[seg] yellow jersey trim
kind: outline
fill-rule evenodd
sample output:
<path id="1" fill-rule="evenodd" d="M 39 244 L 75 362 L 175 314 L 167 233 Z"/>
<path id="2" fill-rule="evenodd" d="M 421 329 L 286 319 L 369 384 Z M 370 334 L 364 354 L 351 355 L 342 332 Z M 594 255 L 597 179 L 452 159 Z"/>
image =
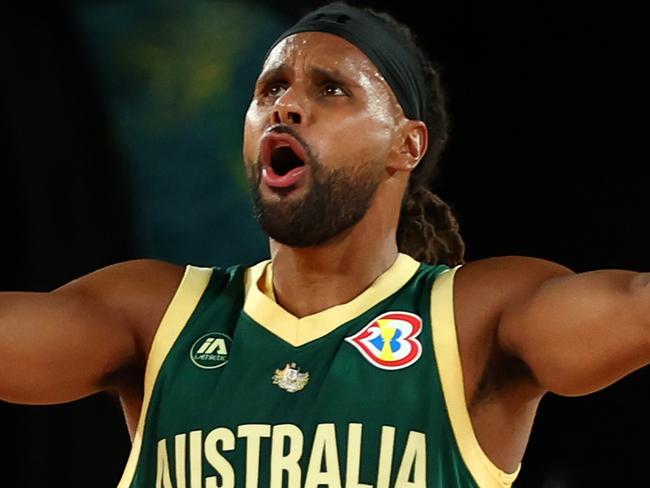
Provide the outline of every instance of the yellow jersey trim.
<path id="1" fill-rule="evenodd" d="M 481 488 L 499 488 L 510 487 L 520 472 L 521 462 L 514 473 L 507 473 L 495 465 L 483 451 L 474 432 L 465 397 L 461 362 L 458 344 L 453 304 L 453 284 L 455 272 L 463 265 L 458 265 L 441 273 L 434 282 L 431 294 L 431 315 L 434 349 L 446 405 L 451 424 L 460 453 L 468 469 Z"/>
<path id="2" fill-rule="evenodd" d="M 295 347 L 301 346 L 324 336 L 341 325 L 357 317 L 378 303 L 396 292 L 413 277 L 420 265 L 418 261 L 400 252 L 394 263 L 371 284 L 366 290 L 350 301 L 301 318 L 296 317 L 277 304 L 274 299 L 260 290 L 259 285 L 261 280 L 267 294 L 272 287 L 272 260 L 265 260 L 247 269 L 245 276 L 245 295 L 244 312 L 256 322 L 284 341 Z"/>
<path id="3" fill-rule="evenodd" d="M 128 488 L 132 482 L 135 474 L 141 449 L 146 417 L 154 386 L 163 362 L 174 343 L 194 311 L 209 282 L 214 268 L 193 266 L 188 264 L 180 283 L 162 318 L 158 328 L 155 333 L 147 360 L 144 378 L 144 384 L 143 401 L 137 426 L 128 460 L 122 476 L 117 488 Z"/>

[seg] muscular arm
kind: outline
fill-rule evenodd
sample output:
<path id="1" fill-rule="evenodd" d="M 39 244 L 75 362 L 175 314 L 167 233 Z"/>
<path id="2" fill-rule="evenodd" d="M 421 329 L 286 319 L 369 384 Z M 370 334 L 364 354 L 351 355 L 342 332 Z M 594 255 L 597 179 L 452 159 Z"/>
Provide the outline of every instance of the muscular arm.
<path id="1" fill-rule="evenodd" d="M 568 396 L 586 394 L 604 388 L 626 375 L 650 363 L 650 274 L 613 269 L 576 273 L 561 265 L 536 258 L 508 257 L 502 264 L 514 287 L 519 284 L 518 293 L 512 293 L 513 299 L 506 303 L 499 320 L 497 335 L 500 349 L 523 360 L 531 370 L 541 389 Z"/>
<path id="2" fill-rule="evenodd" d="M 156 260 L 138 259 L 112 265 L 80 277 L 50 292 L 0 292 L 0 399 L 17 403 L 40 404 L 60 403 L 74 400 L 115 386 L 122 373 L 143 366 L 151 338 L 182 276 L 183 268 Z"/>

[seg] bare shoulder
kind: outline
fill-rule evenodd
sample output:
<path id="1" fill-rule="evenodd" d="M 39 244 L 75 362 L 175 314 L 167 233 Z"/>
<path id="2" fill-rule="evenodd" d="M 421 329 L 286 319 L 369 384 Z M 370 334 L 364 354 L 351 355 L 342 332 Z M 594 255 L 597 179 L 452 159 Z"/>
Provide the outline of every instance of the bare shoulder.
<path id="1" fill-rule="evenodd" d="M 558 263 L 535 257 L 510 255 L 486 258 L 465 263 L 456 273 L 454 281 L 454 307 L 461 358 L 465 380 L 465 390 L 468 400 L 477 399 L 498 384 L 525 382 L 527 373 L 524 365 L 519 363 L 513 358 L 504 357 L 498 347 L 497 334 L 500 317 L 508 307 L 530 295 L 545 281 L 554 277 L 573 273 L 570 269 Z"/>
<path id="2" fill-rule="evenodd" d="M 181 281 L 185 270 L 184 266 L 156 259 L 140 258 L 117 263 L 101 268 L 75 279 L 52 291 L 56 294 L 82 294 L 100 302 L 112 311 L 117 325 L 133 328 L 132 332 L 138 344 L 138 363 L 135 367 L 144 367 L 151 342 L 164 313 Z"/>
<path id="3" fill-rule="evenodd" d="M 485 293 L 510 296 L 521 292 L 525 293 L 536 287 L 542 282 L 553 277 L 574 273 L 564 265 L 548 260 L 535 257 L 510 255 L 486 258 L 466 263 L 458 270 L 456 280 L 462 281 L 464 287 L 473 287 L 481 290 Z"/>
<path id="4" fill-rule="evenodd" d="M 154 283 L 161 279 L 165 280 L 170 278 L 175 279 L 182 276 L 185 268 L 176 264 L 156 259 L 148 258 L 139 258 L 112 264 L 98 269 L 68 282 L 55 290 L 61 290 L 73 287 L 96 287 L 105 288 L 107 284 L 114 285 L 118 285 L 118 288 L 144 282 L 149 282 Z"/>

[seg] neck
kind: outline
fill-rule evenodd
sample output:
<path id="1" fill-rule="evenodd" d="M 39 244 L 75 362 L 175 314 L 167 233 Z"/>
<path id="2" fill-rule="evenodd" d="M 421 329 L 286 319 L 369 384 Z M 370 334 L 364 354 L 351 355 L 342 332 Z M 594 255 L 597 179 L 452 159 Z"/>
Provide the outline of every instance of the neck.
<path id="1" fill-rule="evenodd" d="M 364 217 L 350 229 L 323 245 L 305 248 L 289 247 L 271 239 L 270 243 L 273 266 L 273 284 L 276 300 L 285 310 L 298 317 L 304 317 L 352 300 L 367 288 L 394 263 L 398 255 L 396 239 L 396 230 L 399 217 L 399 205 L 391 207 L 398 210 L 387 211 L 382 189 L 377 192 L 373 204 Z"/>

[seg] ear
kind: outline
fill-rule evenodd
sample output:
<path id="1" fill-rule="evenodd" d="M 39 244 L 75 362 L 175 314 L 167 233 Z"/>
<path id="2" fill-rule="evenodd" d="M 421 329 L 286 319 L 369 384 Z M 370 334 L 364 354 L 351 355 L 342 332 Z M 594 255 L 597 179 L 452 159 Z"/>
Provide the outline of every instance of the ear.
<path id="1" fill-rule="evenodd" d="M 422 121 L 416 120 L 404 119 L 403 124 L 398 129 L 396 142 L 397 146 L 395 149 L 394 156 L 390 161 L 388 166 L 398 171 L 412 171 L 418 164 L 426 152 L 428 147 L 428 130 L 426 124 Z"/>

